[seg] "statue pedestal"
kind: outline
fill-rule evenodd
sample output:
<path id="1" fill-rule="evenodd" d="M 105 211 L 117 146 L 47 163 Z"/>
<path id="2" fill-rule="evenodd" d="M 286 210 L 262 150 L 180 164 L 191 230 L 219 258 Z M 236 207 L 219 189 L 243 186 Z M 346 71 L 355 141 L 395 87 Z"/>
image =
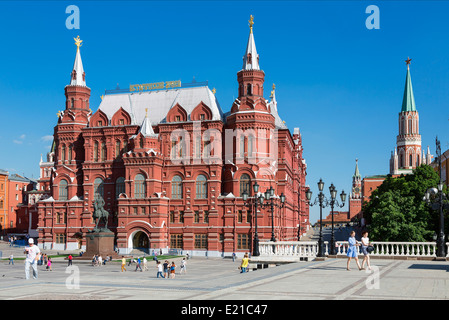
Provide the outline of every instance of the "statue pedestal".
<path id="1" fill-rule="evenodd" d="M 95 232 L 91 233 L 85 233 L 86 243 L 86 252 L 83 254 L 87 257 L 91 259 L 93 255 L 99 254 L 103 257 L 107 255 L 109 256 L 111 255 L 115 256 L 116 254 L 114 250 L 114 238 L 115 236 L 113 232 Z"/>

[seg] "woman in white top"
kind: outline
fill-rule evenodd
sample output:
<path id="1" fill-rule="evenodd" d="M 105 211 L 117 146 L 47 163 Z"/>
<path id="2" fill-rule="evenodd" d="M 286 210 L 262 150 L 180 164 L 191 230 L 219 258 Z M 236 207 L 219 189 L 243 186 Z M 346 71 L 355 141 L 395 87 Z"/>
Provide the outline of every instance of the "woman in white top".
<path id="1" fill-rule="evenodd" d="M 362 262 L 362 269 L 366 269 L 364 267 L 365 263 L 367 263 L 368 270 L 371 270 L 369 254 L 367 250 L 367 248 L 370 244 L 367 231 L 362 232 L 362 236 L 361 240 L 362 244 L 361 248 L 364 255 L 364 258 Z"/>

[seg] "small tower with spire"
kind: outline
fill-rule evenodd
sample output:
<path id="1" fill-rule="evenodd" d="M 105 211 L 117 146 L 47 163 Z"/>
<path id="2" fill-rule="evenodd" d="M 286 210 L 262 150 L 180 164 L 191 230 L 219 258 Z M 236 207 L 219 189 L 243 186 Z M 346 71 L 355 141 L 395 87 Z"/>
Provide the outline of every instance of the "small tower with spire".
<path id="1" fill-rule="evenodd" d="M 399 131 L 397 137 L 397 144 L 390 158 L 390 174 L 411 174 L 413 169 L 428 161 L 422 156 L 423 152 L 421 146 L 421 136 L 419 133 L 419 114 L 416 107 L 410 72 L 411 58 L 405 60 L 407 67 L 406 79 L 401 110 L 399 114 Z"/>
<path id="2" fill-rule="evenodd" d="M 64 112 L 64 116 L 70 114 L 72 119 L 76 118 L 77 123 L 83 122 L 88 123 L 89 103 L 91 89 L 86 86 L 86 75 L 83 66 L 80 49 L 83 41 L 78 37 L 74 38 L 77 49 L 74 63 L 71 74 L 70 84 L 65 87 L 66 105 L 66 109 Z M 70 118 L 64 117 L 68 120 Z"/>
<path id="3" fill-rule="evenodd" d="M 358 163 L 358 159 L 356 159 L 356 163 L 355 170 L 352 180 L 352 190 L 349 199 L 349 219 L 351 219 L 356 216 L 360 214 L 362 209 L 362 202 L 363 198 L 362 191 L 362 178 L 359 171 Z"/>

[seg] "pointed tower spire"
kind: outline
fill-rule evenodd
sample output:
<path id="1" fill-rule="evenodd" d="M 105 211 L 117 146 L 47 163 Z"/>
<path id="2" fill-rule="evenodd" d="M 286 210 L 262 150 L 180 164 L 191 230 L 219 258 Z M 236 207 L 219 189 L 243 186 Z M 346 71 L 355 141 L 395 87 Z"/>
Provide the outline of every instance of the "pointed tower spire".
<path id="1" fill-rule="evenodd" d="M 74 64 L 71 77 L 71 81 L 70 85 L 85 86 L 86 86 L 85 75 L 84 71 L 80 52 L 80 48 L 82 45 L 82 40 L 81 40 L 78 35 L 77 38 L 74 38 L 75 42 L 76 47 L 77 45 L 77 50 Z"/>
<path id="2" fill-rule="evenodd" d="M 142 124 L 140 128 L 138 133 L 143 133 L 141 134 L 145 137 L 156 137 L 159 135 L 155 134 L 150 121 L 148 117 L 148 108 L 146 108 L 146 114 Z"/>
<path id="3" fill-rule="evenodd" d="M 401 112 L 413 111 L 417 111 L 416 108 L 415 102 L 412 85 L 410 73 L 410 68 L 409 68 L 411 60 L 409 57 L 408 59 L 404 61 L 406 62 L 407 66 L 407 70 L 405 86 L 403 99 L 402 108 Z"/>
<path id="4" fill-rule="evenodd" d="M 250 32 L 248 40 L 246 52 L 243 58 L 243 70 L 260 70 L 259 65 L 259 56 L 257 53 L 254 37 L 253 32 L 254 17 L 251 15 L 249 20 Z"/>
<path id="5" fill-rule="evenodd" d="M 354 177 L 360 177 L 361 179 L 361 176 L 359 172 L 358 163 L 358 159 L 356 159 L 356 163 L 355 172 L 353 176 Z"/>

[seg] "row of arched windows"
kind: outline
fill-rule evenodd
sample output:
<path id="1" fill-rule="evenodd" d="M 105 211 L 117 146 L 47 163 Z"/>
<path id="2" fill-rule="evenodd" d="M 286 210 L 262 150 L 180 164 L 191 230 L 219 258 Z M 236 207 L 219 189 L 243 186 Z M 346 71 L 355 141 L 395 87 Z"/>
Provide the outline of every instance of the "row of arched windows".
<path id="1" fill-rule="evenodd" d="M 73 152 L 73 148 L 71 144 L 68 147 L 64 144 L 62 144 L 61 147 L 61 152 L 60 157 L 61 161 L 71 161 L 72 159 Z"/>
<path id="2" fill-rule="evenodd" d="M 94 141 L 93 157 L 93 161 L 96 162 L 103 162 L 108 159 L 107 158 L 107 147 L 104 141 L 100 142 L 98 141 Z M 128 143 L 125 139 L 123 142 L 120 140 L 116 140 L 115 143 L 115 158 L 120 157 L 121 154 L 128 151 Z"/>
<path id="3" fill-rule="evenodd" d="M 399 130 L 400 134 L 404 135 L 405 134 L 419 134 L 419 122 L 417 118 L 413 117 L 409 117 L 406 119 L 403 115 L 400 119 L 399 124 Z"/>
<path id="4" fill-rule="evenodd" d="M 139 199 L 145 198 L 146 192 L 146 185 L 145 176 L 141 174 L 137 174 L 134 179 L 134 198 Z M 208 193 L 207 176 L 200 174 L 196 180 L 196 199 L 207 199 Z M 172 190 L 171 195 L 172 199 L 183 199 L 183 182 L 181 176 L 177 175 L 173 177 L 171 182 Z M 68 200 L 68 180 L 62 179 L 59 184 L 59 200 Z M 104 182 L 102 178 L 96 178 L 94 181 L 94 196 L 99 195 L 104 199 Z M 123 176 L 116 179 L 115 190 L 116 197 L 125 192 L 125 180 Z"/>
<path id="5" fill-rule="evenodd" d="M 207 177 L 201 173 L 196 179 L 196 199 L 208 199 L 208 188 Z M 146 185 L 145 176 L 141 174 L 137 174 L 134 179 L 134 198 L 139 199 L 145 198 L 146 192 Z M 171 181 L 171 199 L 183 199 L 183 184 L 182 177 L 176 174 Z M 245 191 L 249 195 L 251 195 L 251 178 L 247 173 L 241 175 L 239 182 L 240 186 L 240 195 L 241 197 Z M 59 184 L 59 200 L 68 200 L 68 180 L 62 179 Z M 94 181 L 94 196 L 99 195 L 104 199 L 104 181 L 100 178 L 96 178 Z M 125 192 L 125 177 L 120 177 L 116 179 L 115 190 L 116 197 Z"/>

